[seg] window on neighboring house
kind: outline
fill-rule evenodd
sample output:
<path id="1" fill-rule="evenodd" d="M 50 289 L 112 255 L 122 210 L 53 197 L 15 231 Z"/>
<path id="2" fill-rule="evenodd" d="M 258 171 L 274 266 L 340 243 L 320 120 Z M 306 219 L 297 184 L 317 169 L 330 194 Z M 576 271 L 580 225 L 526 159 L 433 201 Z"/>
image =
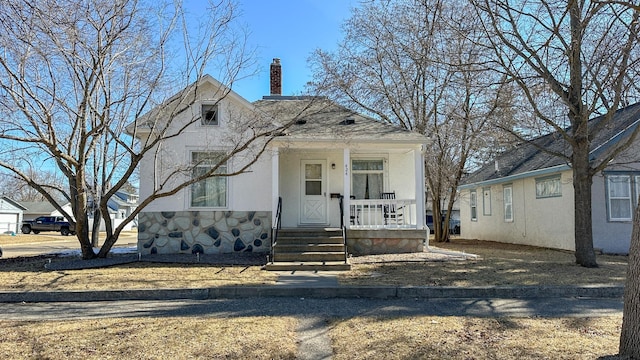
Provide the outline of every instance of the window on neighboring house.
<path id="1" fill-rule="evenodd" d="M 383 159 L 352 159 L 352 195 L 357 199 L 380 199 L 381 195 L 384 191 L 384 163 Z"/>
<path id="2" fill-rule="evenodd" d="M 471 220 L 473 221 L 477 221 L 477 194 L 476 190 L 471 190 L 470 193 L 470 200 Z"/>
<path id="3" fill-rule="evenodd" d="M 562 196 L 561 177 L 559 174 L 553 176 L 542 178 L 535 179 L 536 183 L 536 198 L 541 198 L 558 197 Z"/>
<path id="4" fill-rule="evenodd" d="M 640 205 L 640 176 L 635 176 L 635 184 L 636 190 L 634 199 L 635 201 L 635 205 L 638 206 Z"/>
<path id="5" fill-rule="evenodd" d="M 201 107 L 201 125 L 218 125 L 218 106 L 210 104 L 203 104 Z"/>
<path id="6" fill-rule="evenodd" d="M 488 216 L 492 215 L 491 214 L 491 189 L 489 188 L 484 188 L 483 191 L 483 215 Z"/>
<path id="7" fill-rule="evenodd" d="M 507 222 L 512 222 L 514 218 L 513 213 L 512 187 L 510 186 L 505 186 L 503 189 L 504 212 L 504 220 Z"/>
<path id="8" fill-rule="evenodd" d="M 227 176 L 212 176 L 198 182 L 191 186 L 191 207 L 226 207 L 227 201 Z M 192 175 L 195 178 L 203 175 L 207 173 L 221 161 L 225 154 L 222 152 L 192 152 L 191 157 L 193 166 Z M 213 174 L 225 174 L 227 171 L 227 164 L 223 162 Z"/>
<path id="9" fill-rule="evenodd" d="M 607 178 L 607 187 L 609 218 L 610 221 L 632 221 L 632 216 L 633 203 L 632 200 L 633 198 L 631 190 L 631 176 L 627 175 L 609 175 Z"/>

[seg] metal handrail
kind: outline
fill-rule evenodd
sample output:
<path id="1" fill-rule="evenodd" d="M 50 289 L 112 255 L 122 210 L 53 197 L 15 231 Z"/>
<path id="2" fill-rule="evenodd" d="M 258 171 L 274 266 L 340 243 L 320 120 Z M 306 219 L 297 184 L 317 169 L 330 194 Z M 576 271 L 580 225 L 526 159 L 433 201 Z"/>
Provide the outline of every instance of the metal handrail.
<path id="1" fill-rule="evenodd" d="M 270 255 L 271 259 L 270 259 L 273 263 L 274 255 L 274 246 L 276 245 L 277 241 L 278 231 L 281 227 L 281 217 L 282 199 L 283 198 L 279 197 L 277 206 L 275 219 L 275 223 L 272 227 L 271 232 L 271 244 Z"/>
<path id="2" fill-rule="evenodd" d="M 342 231 L 342 235 L 344 252 L 344 260 L 346 264 L 348 261 L 347 238 L 347 227 L 344 222 L 344 204 L 343 202 L 344 196 L 340 195 L 339 199 L 340 217 L 340 227 Z"/>

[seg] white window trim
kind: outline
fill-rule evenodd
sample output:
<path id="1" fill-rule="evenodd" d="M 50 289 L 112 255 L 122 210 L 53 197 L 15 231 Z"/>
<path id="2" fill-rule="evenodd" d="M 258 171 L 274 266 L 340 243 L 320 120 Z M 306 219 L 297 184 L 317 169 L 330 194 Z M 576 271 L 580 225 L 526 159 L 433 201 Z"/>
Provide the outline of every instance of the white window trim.
<path id="1" fill-rule="evenodd" d="M 488 188 L 483 188 L 483 216 L 491 216 L 492 212 L 492 208 L 491 189 L 490 187 Z M 487 200 L 486 193 L 488 191 L 488 203 L 487 205 Z"/>
<path id="2" fill-rule="evenodd" d="M 634 195 L 632 191 L 633 190 L 631 185 L 632 179 L 631 175 L 625 174 L 610 174 L 606 176 L 606 196 L 608 221 L 613 222 L 627 222 L 632 221 L 633 215 L 633 201 Z M 612 198 L 610 194 L 610 181 L 614 178 L 625 178 L 628 180 L 627 182 L 629 197 L 616 197 Z M 629 207 L 629 212 L 630 216 L 623 218 L 614 218 L 612 214 L 612 209 L 611 200 L 627 200 Z M 637 182 L 636 187 L 637 189 Z"/>
<path id="3" fill-rule="evenodd" d="M 474 190 L 470 190 L 470 215 L 471 221 L 478 221 L 477 202 L 477 192 L 474 188 Z M 475 218 L 474 215 L 474 208 L 475 210 Z"/>
<path id="4" fill-rule="evenodd" d="M 636 207 L 639 206 L 640 206 L 640 175 L 636 175 L 635 178 L 635 193 L 633 201 Z"/>
<path id="5" fill-rule="evenodd" d="M 505 185 L 503 188 L 503 192 L 504 212 L 504 221 L 507 222 L 513 222 L 514 220 L 514 216 L 513 195 L 513 189 L 512 185 Z M 510 212 L 510 217 L 507 216 L 508 212 L 507 211 L 507 206 L 510 206 L 511 211 Z M 509 195 L 509 202 L 507 202 L 507 197 L 506 195 L 508 189 Z"/>
<path id="6" fill-rule="evenodd" d="M 195 103 L 194 106 L 195 107 L 194 112 L 196 114 L 198 121 L 196 121 L 197 126 L 205 128 L 216 128 L 221 126 L 222 120 L 222 106 L 220 101 L 212 100 L 204 100 Z M 217 120 L 217 124 L 207 124 L 203 123 L 203 115 L 202 110 L 203 106 L 216 106 L 217 115 L 216 113 Z"/>
<path id="7" fill-rule="evenodd" d="M 383 192 L 390 192 L 389 178 L 388 171 L 388 155 L 384 155 L 380 154 L 380 155 L 357 156 L 350 159 L 350 163 L 349 165 L 351 170 L 350 177 L 350 184 L 351 188 L 350 191 L 352 196 L 354 193 L 353 185 L 354 186 L 353 176 L 356 174 L 370 173 L 373 171 L 365 170 L 353 170 L 353 160 L 370 161 L 377 161 L 382 160 L 383 166 L 383 170 L 381 171 L 383 175 Z"/>
<path id="8" fill-rule="evenodd" d="M 192 187 L 189 186 L 182 190 L 185 192 L 184 200 L 186 201 L 185 209 L 192 210 L 226 210 L 230 209 L 232 188 L 232 181 L 230 181 L 231 177 L 227 176 L 225 177 L 226 183 L 226 206 L 218 207 L 209 206 L 205 207 L 192 206 Z M 210 148 L 188 147 L 186 152 L 187 160 L 186 158 L 187 163 L 191 165 L 192 161 L 192 153 L 197 152 L 224 152 L 228 149 L 218 148 Z M 232 171 L 232 162 L 233 158 L 231 158 L 226 162 L 227 172 Z M 191 171 L 189 171 L 188 179 L 191 179 Z"/>
<path id="9" fill-rule="evenodd" d="M 535 179 L 536 199 L 544 199 L 556 197 L 562 197 L 562 185 L 561 174 L 556 174 L 558 175 L 554 175 L 545 177 L 537 178 Z M 557 180 L 559 184 L 558 188 L 559 192 L 560 193 L 547 195 L 543 194 L 542 195 L 538 193 L 538 184 L 542 182 L 546 182 L 552 180 Z"/>

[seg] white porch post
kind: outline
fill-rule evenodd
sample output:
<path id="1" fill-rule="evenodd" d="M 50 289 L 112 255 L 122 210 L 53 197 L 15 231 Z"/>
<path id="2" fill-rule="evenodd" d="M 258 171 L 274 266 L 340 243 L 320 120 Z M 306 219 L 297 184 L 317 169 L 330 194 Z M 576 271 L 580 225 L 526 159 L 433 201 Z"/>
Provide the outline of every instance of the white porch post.
<path id="1" fill-rule="evenodd" d="M 414 150 L 415 172 L 416 196 L 415 194 L 416 204 L 416 225 L 417 229 L 423 229 L 425 225 L 425 219 L 426 215 L 425 208 L 425 165 L 423 152 L 422 150 L 424 145 L 421 145 Z"/>
<path id="2" fill-rule="evenodd" d="M 343 223 L 347 229 L 350 227 L 350 201 L 351 175 L 350 165 L 351 167 L 350 158 L 350 149 L 346 147 L 343 151 L 344 176 L 343 179 L 343 208 Z"/>
<path id="3" fill-rule="evenodd" d="M 274 148 L 272 151 L 272 227 L 277 226 L 276 221 L 276 216 L 278 204 L 279 196 L 279 148 Z"/>

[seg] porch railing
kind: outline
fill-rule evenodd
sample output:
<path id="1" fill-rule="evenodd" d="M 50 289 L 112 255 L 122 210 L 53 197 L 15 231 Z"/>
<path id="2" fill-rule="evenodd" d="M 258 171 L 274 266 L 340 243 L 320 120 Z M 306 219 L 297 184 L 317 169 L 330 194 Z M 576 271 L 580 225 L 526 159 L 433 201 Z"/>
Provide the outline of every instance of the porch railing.
<path id="1" fill-rule="evenodd" d="M 350 202 L 350 213 L 351 223 L 349 227 L 353 229 L 370 229 L 393 228 L 417 228 L 417 218 L 416 203 L 415 199 L 376 199 L 356 200 L 352 199 Z"/>

